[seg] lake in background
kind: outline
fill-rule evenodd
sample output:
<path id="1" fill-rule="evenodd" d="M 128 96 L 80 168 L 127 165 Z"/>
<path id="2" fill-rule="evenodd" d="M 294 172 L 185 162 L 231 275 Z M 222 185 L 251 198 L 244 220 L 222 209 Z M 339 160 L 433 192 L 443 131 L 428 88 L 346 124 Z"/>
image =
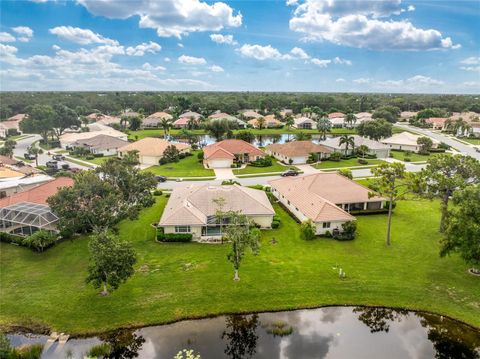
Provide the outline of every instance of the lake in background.
<path id="1" fill-rule="evenodd" d="M 383 308 L 359 307 L 329 307 L 316 309 L 285 312 L 222 316 L 210 319 L 184 321 L 168 325 L 148 327 L 136 330 L 121 330 L 91 338 L 79 339 L 72 339 L 62 346 L 57 343 L 45 345 L 42 358 L 67 358 L 69 353 L 71 358 L 83 358 L 91 347 L 102 342 L 108 342 L 113 346 L 114 354 L 110 357 L 125 358 L 151 358 L 172 359 L 181 349 L 192 349 L 204 359 L 227 358 L 297 359 L 318 358 L 385 358 L 392 359 L 417 358 L 480 358 L 480 331 L 455 321 L 435 315 Z M 9 334 L 9 338 L 13 346 L 29 343 L 46 343 L 47 336 Z"/>

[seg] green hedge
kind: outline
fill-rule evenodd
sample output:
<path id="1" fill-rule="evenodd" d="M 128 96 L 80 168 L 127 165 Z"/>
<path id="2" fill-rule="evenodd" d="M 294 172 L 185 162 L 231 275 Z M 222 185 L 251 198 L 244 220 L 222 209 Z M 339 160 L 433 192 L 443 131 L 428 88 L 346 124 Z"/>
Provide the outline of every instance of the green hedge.
<path id="1" fill-rule="evenodd" d="M 191 242 L 193 237 L 191 233 L 165 233 L 163 232 L 163 228 L 159 228 L 158 230 L 157 228 L 157 240 L 161 242 Z"/>

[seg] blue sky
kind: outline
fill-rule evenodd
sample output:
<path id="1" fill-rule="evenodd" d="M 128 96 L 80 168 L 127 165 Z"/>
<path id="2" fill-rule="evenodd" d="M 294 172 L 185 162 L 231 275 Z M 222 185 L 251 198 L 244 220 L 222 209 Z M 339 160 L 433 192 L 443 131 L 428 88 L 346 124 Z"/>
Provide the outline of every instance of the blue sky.
<path id="1" fill-rule="evenodd" d="M 194 90 L 379 92 L 460 93 L 480 93 L 480 1 L 419 1 L 307 0 L 261 1 L 240 0 L 223 2 L 192 0 L 132 0 L 128 1 L 98 0 L 56 1 L 35 0 L 31 1 L 1 1 L 0 48 L 0 90 Z"/>

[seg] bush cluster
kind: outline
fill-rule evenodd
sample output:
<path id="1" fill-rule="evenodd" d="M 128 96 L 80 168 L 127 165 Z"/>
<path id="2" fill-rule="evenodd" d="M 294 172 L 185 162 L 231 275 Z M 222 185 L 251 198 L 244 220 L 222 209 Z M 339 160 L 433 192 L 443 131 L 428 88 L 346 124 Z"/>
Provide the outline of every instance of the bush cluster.
<path id="1" fill-rule="evenodd" d="M 334 235 L 333 238 L 339 241 L 347 241 L 355 239 L 357 226 L 355 222 L 353 221 L 348 221 L 350 222 L 343 223 L 342 226 L 342 231 L 339 233 Z"/>
<path id="2" fill-rule="evenodd" d="M 276 229 L 280 227 L 281 222 L 281 218 L 277 215 L 274 215 L 273 218 L 271 227 L 273 228 L 271 229 Z"/>
<path id="3" fill-rule="evenodd" d="M 164 233 L 163 229 L 159 228 L 157 231 L 157 240 L 161 242 L 191 242 L 193 237 L 191 233 Z"/>
<path id="4" fill-rule="evenodd" d="M 0 232 L 0 242 L 12 243 L 16 244 L 20 246 L 28 247 L 37 252 L 42 252 L 47 249 L 51 247 L 56 243 L 57 239 L 56 235 L 44 230 L 40 230 L 27 237 L 22 237 L 6 233 Z"/>
<path id="5" fill-rule="evenodd" d="M 254 167 L 267 167 L 272 166 L 273 162 L 271 157 L 269 156 L 265 156 L 267 157 L 257 159 L 257 160 L 250 162 L 249 164 Z"/>

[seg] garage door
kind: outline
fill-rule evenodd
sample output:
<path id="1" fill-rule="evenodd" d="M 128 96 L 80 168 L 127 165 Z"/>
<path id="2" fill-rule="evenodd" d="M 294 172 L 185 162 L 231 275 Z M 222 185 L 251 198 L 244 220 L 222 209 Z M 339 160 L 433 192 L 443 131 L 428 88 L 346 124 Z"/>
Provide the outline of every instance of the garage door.
<path id="1" fill-rule="evenodd" d="M 216 159 L 210 161 L 210 167 L 213 168 L 230 168 L 231 164 L 232 164 L 232 160 L 224 159 Z"/>
<path id="2" fill-rule="evenodd" d="M 157 157 L 147 156 L 143 156 L 140 158 L 140 162 L 143 164 L 148 165 L 158 165 L 159 163 L 159 158 Z"/>

